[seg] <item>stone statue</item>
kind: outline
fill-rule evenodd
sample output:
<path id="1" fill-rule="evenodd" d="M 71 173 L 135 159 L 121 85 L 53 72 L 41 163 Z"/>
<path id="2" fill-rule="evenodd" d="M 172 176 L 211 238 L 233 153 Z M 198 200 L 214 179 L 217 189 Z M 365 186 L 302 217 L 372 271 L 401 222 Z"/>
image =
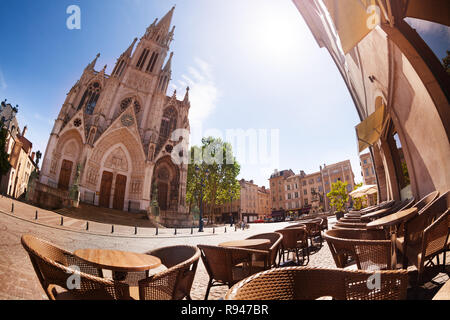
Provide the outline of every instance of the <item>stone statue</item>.
<path id="1" fill-rule="evenodd" d="M 77 164 L 76 173 L 75 172 L 74 182 L 70 190 L 69 196 L 73 207 L 78 207 L 80 198 L 79 185 L 80 176 L 81 170 L 81 164 Z"/>
<path id="2" fill-rule="evenodd" d="M 158 194 L 158 189 L 156 184 L 154 183 L 152 186 L 152 195 L 151 200 L 152 198 L 150 205 L 148 215 L 149 220 L 151 220 L 153 216 L 154 217 L 158 223 L 159 217 L 159 213 Z"/>

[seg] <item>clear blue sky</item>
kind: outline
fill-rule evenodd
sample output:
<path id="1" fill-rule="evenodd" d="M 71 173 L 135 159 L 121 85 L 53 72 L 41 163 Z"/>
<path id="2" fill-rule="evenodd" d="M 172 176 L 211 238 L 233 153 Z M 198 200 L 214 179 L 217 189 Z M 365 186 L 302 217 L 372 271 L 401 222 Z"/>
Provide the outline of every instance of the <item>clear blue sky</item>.
<path id="1" fill-rule="evenodd" d="M 172 66 L 173 80 L 168 95 L 176 88 L 180 99 L 187 84 L 191 86 L 191 124 L 201 123 L 203 130 L 212 128 L 224 133 L 228 129 L 278 129 L 280 136 L 278 169 L 292 169 L 297 173 L 301 170 L 311 173 L 319 170 L 319 165 L 350 159 L 357 182 L 361 177 L 354 127 L 359 121 L 354 105 L 340 75 L 326 50 L 320 49 L 296 8 L 290 0 L 229 0 L 225 1 L 195 0 L 164 1 L 160 0 L 111 0 L 81 1 L 51 0 L 35 1 L 16 0 L 12 1 L 0 1 L 0 36 L 2 40 L 0 54 L 0 98 L 19 106 L 19 126 L 28 125 L 28 138 L 34 143 L 34 149 L 44 152 L 51 128 L 68 91 L 79 78 L 86 65 L 100 52 L 101 56 L 97 64 L 97 70 L 107 64 L 110 73 L 118 56 L 126 49 L 135 37 L 140 37 L 156 17 L 160 18 L 176 3 L 176 8 L 173 22 L 176 26 L 175 39 L 171 47 L 175 54 Z M 240 177 L 268 186 L 268 177 L 276 166 L 244 164 Z M 81 7 L 81 30 L 70 30 L 66 28 L 67 7 L 73 3 Z M 199 143 L 199 137 L 192 137 L 192 143 Z"/>

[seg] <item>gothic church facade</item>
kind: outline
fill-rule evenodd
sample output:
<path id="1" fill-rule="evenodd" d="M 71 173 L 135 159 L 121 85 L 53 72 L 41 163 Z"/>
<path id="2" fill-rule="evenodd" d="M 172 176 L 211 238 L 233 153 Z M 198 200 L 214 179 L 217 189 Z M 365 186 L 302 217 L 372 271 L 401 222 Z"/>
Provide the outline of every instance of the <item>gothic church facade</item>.
<path id="1" fill-rule="evenodd" d="M 94 70 L 99 55 L 86 67 L 80 79 L 70 90 L 57 118 L 50 136 L 44 158 L 40 178 L 41 183 L 58 189 L 69 190 L 74 183 L 79 184 L 80 200 L 102 207 L 126 211 L 137 211 L 148 210 L 153 192 L 152 188 L 157 187 L 157 195 L 161 212 L 186 212 L 185 200 L 187 172 L 187 164 L 176 165 L 172 160 L 171 153 L 179 141 L 171 141 L 171 133 L 177 129 L 190 130 L 188 116 L 190 107 L 188 87 L 184 100 L 178 100 L 175 92 L 172 97 L 166 95 L 171 76 L 171 65 L 173 53 L 168 54 L 175 27 L 171 28 L 174 7 L 160 21 L 156 20 L 147 29 L 140 41 L 136 38 L 124 53 L 118 59 L 114 69 L 110 75 L 105 74 L 106 66 L 100 71 Z"/>

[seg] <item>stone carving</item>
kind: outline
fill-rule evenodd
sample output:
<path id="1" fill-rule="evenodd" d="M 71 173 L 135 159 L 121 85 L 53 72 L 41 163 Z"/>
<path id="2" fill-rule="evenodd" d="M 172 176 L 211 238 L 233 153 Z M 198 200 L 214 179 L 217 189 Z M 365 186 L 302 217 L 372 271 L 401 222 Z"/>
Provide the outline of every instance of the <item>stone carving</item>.
<path id="1" fill-rule="evenodd" d="M 128 127 L 132 126 L 134 122 L 134 118 L 130 115 L 128 114 L 126 114 L 122 116 L 121 119 L 122 124 L 126 127 Z"/>
<path id="2" fill-rule="evenodd" d="M 152 82 L 151 80 L 143 76 L 137 71 L 133 71 L 128 79 L 128 83 L 131 88 L 141 91 L 147 92 L 151 90 Z"/>
<path id="3" fill-rule="evenodd" d="M 128 170 L 128 162 L 125 153 L 122 149 L 121 147 L 118 147 L 109 155 L 105 162 L 105 167 L 115 170 L 119 170 L 127 172 Z"/>

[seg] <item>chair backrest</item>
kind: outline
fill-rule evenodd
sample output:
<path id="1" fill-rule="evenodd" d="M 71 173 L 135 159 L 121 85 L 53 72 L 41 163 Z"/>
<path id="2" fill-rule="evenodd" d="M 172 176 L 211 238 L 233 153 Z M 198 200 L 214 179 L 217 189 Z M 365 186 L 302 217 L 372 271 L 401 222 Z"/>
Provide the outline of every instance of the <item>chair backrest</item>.
<path id="1" fill-rule="evenodd" d="M 330 296 L 337 300 L 401 300 L 406 299 L 408 280 L 408 274 L 406 270 L 380 271 L 376 273 L 365 271 L 356 271 L 333 269 L 316 269 L 301 267 L 288 267 L 268 270 L 250 277 L 234 285 L 227 293 L 225 297 L 226 300 L 311 300 Z M 374 285 L 372 280 L 377 276 L 378 285 Z"/>
<path id="2" fill-rule="evenodd" d="M 241 263 L 246 263 L 250 266 L 248 269 L 248 276 L 254 273 L 251 266 L 253 257 L 257 254 L 265 253 L 265 251 L 259 250 L 254 250 L 238 248 L 225 247 L 205 245 L 197 245 L 201 253 L 201 257 L 210 278 L 226 283 L 233 284 L 237 282 L 233 273 L 233 267 Z"/>
<path id="3" fill-rule="evenodd" d="M 56 300 L 58 297 L 53 289 L 59 287 L 70 292 L 72 299 L 89 300 L 129 299 L 129 290 L 127 285 L 119 282 L 106 280 L 95 276 L 84 273 L 66 266 L 67 262 L 65 254 L 67 252 L 45 241 L 30 235 L 24 235 L 21 239 L 21 243 L 29 255 L 34 268 L 43 288 L 49 299 Z M 73 277 L 74 275 L 79 277 L 79 284 Z"/>
<path id="4" fill-rule="evenodd" d="M 306 227 L 303 226 L 299 227 L 291 227 L 275 231 L 282 234 L 283 235 L 282 244 L 283 248 L 286 250 L 291 249 L 295 249 L 297 246 L 297 242 L 300 241 L 306 241 L 308 233 L 307 233 Z"/>
<path id="5" fill-rule="evenodd" d="M 306 229 L 309 235 L 314 235 L 321 232 L 321 222 L 314 221 L 316 222 L 311 221 L 309 222 L 305 222 L 301 223 L 306 227 Z"/>
<path id="6" fill-rule="evenodd" d="M 417 202 L 414 206 L 414 207 L 418 209 L 418 213 L 419 215 L 422 214 L 423 210 L 424 209 L 431 203 L 438 198 L 439 194 L 439 191 L 435 191 L 430 193 Z"/>
<path id="7" fill-rule="evenodd" d="M 200 255 L 200 250 L 196 247 L 184 245 L 164 247 L 149 252 L 150 255 L 158 257 L 161 261 L 168 269 L 139 281 L 139 294 L 140 300 L 181 300 L 186 297 L 190 297 L 190 293 L 195 275 Z"/>
<path id="8" fill-rule="evenodd" d="M 447 192 L 434 201 L 423 207 L 420 214 L 409 220 L 405 222 L 404 227 L 405 234 L 406 236 L 405 241 L 405 245 L 412 244 L 419 242 L 422 238 L 423 231 L 448 210 L 450 209 L 450 191 Z"/>
<path id="9" fill-rule="evenodd" d="M 397 210 L 400 211 L 401 211 L 409 209 L 414 206 L 415 200 L 415 198 L 413 197 L 409 199 L 408 199 L 403 202 L 403 206 L 402 206 Z"/>
<path id="10" fill-rule="evenodd" d="M 449 231 L 450 219 L 450 209 L 446 209 L 444 213 L 439 216 L 430 226 L 425 229 L 424 234 L 424 243 L 422 255 L 424 260 L 435 255 L 439 253 L 443 250 L 448 246 Z"/>
<path id="11" fill-rule="evenodd" d="M 259 234 L 246 238 L 249 239 L 266 239 L 270 241 L 266 248 L 260 248 L 261 250 L 265 250 L 269 251 L 269 259 L 270 265 L 275 265 L 276 263 L 276 257 L 279 248 L 281 244 L 282 246 L 283 236 L 281 233 L 277 232 L 270 232 L 272 233 L 267 233 Z"/>
<path id="12" fill-rule="evenodd" d="M 363 229 L 366 227 L 367 223 L 359 222 L 361 223 L 353 222 L 343 222 L 339 221 L 332 227 L 341 228 L 350 228 Z"/>
<path id="13" fill-rule="evenodd" d="M 386 240 L 384 231 L 380 230 L 366 230 L 362 231 L 349 229 L 345 230 L 336 229 L 325 232 L 325 237 L 337 267 L 342 268 L 347 266 L 349 257 L 354 258 L 358 268 L 359 269 L 367 270 L 372 268 L 381 269 L 392 269 L 393 265 L 391 247 L 391 240 Z"/>

